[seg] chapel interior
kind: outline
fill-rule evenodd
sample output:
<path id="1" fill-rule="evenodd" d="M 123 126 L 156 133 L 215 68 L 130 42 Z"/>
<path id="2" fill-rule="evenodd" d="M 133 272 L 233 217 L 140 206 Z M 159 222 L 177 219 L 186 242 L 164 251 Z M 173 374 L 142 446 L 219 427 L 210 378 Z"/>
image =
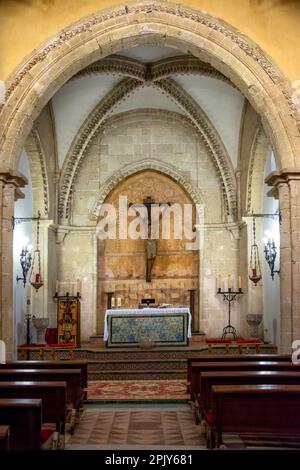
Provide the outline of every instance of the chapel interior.
<path id="1" fill-rule="evenodd" d="M 101 2 L 41 0 L 26 1 L 10 0 L 0 6 L 8 39 L 0 39 L 4 52 L 0 85 L 0 449 L 73 449 L 138 448 L 219 449 L 300 448 L 300 369 L 297 353 L 300 343 L 299 265 L 300 143 L 299 29 L 300 2 L 274 0 L 186 1 L 184 6 L 167 1 Z M 18 28 L 22 20 L 40 23 L 22 43 Z M 284 30 L 276 38 L 271 28 Z M 155 207 L 160 212 L 154 222 Z"/>

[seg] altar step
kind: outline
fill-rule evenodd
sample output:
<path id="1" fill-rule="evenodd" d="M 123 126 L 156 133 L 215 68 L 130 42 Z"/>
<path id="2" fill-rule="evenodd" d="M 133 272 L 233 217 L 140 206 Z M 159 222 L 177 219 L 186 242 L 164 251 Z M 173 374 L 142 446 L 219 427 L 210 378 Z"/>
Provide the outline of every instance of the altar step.
<path id="1" fill-rule="evenodd" d="M 119 380 L 164 379 L 179 379 L 186 378 L 187 372 L 187 360 L 183 358 L 181 359 L 170 359 L 166 360 L 158 359 L 129 359 L 101 361 L 89 361 L 88 369 L 89 380 Z"/>

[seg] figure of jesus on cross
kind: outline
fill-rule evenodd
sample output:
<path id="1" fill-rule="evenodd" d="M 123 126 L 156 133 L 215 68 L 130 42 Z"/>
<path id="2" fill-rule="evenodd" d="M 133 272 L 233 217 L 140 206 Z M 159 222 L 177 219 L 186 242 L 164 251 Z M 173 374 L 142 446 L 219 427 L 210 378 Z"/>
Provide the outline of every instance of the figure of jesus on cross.
<path id="1" fill-rule="evenodd" d="M 152 278 L 152 271 L 153 267 L 157 254 L 157 248 L 158 238 L 152 238 L 152 218 L 151 209 L 153 205 L 157 206 L 162 203 L 156 203 L 149 195 L 143 200 L 143 204 L 146 206 L 148 214 L 148 236 L 145 241 L 146 261 L 146 282 L 151 282 Z M 170 205 L 169 201 L 166 205 Z"/>
<path id="2" fill-rule="evenodd" d="M 151 282 L 152 278 L 152 269 L 156 258 L 157 252 L 157 239 L 152 239 L 151 236 L 152 235 L 151 230 L 152 221 L 151 214 L 151 208 L 153 204 L 155 204 L 154 200 L 149 196 L 143 200 L 143 204 L 146 206 L 148 215 L 148 236 L 145 241 L 146 259 L 146 282 Z"/>

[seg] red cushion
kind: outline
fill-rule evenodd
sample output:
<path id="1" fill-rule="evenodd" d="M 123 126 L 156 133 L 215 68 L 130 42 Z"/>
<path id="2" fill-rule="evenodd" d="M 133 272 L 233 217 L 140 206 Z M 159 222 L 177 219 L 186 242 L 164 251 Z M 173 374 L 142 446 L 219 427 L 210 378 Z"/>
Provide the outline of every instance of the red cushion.
<path id="1" fill-rule="evenodd" d="M 58 333 L 57 328 L 47 328 L 46 331 L 45 335 L 45 339 L 48 345 L 49 344 L 56 344 L 58 339 Z"/>
<path id="2" fill-rule="evenodd" d="M 206 411 L 205 415 L 205 419 L 210 426 L 213 422 L 213 413 L 211 409 L 210 409 Z"/>
<path id="3" fill-rule="evenodd" d="M 263 341 L 259 339 L 255 340 L 257 339 L 254 339 L 250 340 L 252 339 L 246 340 L 247 339 L 243 340 L 236 340 L 237 343 L 243 344 L 247 343 L 252 344 L 262 344 L 263 342 Z"/>
<path id="4" fill-rule="evenodd" d="M 206 339 L 206 342 L 209 344 L 219 343 L 223 343 L 228 344 L 226 343 L 230 343 L 234 340 L 227 339 L 223 339 L 218 338 L 214 339 Z"/>
<path id="5" fill-rule="evenodd" d="M 53 430 L 49 429 L 42 429 L 41 432 L 41 439 L 43 445 L 49 438 L 53 433 Z"/>

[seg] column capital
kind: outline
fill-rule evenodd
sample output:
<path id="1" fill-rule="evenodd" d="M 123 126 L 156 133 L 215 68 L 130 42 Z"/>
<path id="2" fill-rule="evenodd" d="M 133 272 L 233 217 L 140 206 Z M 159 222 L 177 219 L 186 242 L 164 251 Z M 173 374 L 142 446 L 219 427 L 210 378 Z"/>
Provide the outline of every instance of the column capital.
<path id="1" fill-rule="evenodd" d="M 265 183 L 269 186 L 278 186 L 278 185 L 283 183 L 287 184 L 289 181 L 294 180 L 300 180 L 300 169 L 298 168 L 284 168 L 284 169 L 271 172 L 265 179 Z"/>
<path id="2" fill-rule="evenodd" d="M 0 167 L 0 181 L 4 183 L 5 184 L 10 184 L 17 188 L 23 187 L 27 185 L 28 183 L 28 179 L 20 172 L 16 170 L 14 170 L 8 167 Z"/>

